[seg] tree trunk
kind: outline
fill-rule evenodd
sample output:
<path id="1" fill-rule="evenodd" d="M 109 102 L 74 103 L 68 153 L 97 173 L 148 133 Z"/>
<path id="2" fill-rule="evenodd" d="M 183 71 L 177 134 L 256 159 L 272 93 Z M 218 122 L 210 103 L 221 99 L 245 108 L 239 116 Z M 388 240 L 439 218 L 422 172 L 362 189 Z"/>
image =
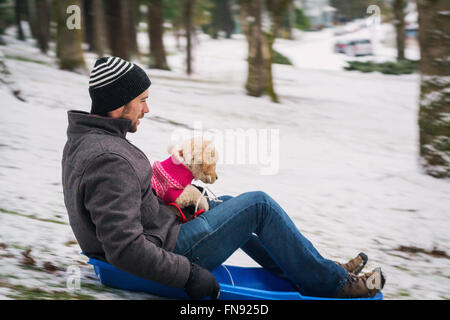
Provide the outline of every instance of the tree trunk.
<path id="1" fill-rule="evenodd" d="M 192 74 L 192 34 L 194 27 L 195 0 L 184 0 L 185 25 L 186 41 L 186 71 L 188 75 Z"/>
<path id="2" fill-rule="evenodd" d="M 264 37 L 262 27 L 263 1 L 259 0 L 254 1 L 250 0 L 243 0 L 241 3 L 241 9 L 244 14 L 243 17 L 243 29 L 245 32 L 248 43 L 248 72 L 247 81 L 245 86 L 248 95 L 258 97 L 263 96 L 267 76 L 265 72 L 263 54 L 263 47 Z"/>
<path id="3" fill-rule="evenodd" d="M 128 36 L 127 32 L 128 20 L 124 7 L 126 4 L 126 0 L 107 0 L 103 2 L 106 6 L 106 16 L 109 45 L 112 55 L 119 57 L 125 60 L 129 60 L 130 54 L 128 43 Z"/>
<path id="4" fill-rule="evenodd" d="M 28 16 L 28 20 L 32 36 L 37 42 L 37 44 L 41 52 L 45 53 L 48 51 L 49 45 L 48 45 L 50 37 L 50 8 L 49 4 L 47 0 L 28 0 L 27 5 Z"/>
<path id="5" fill-rule="evenodd" d="M 47 53 L 49 48 L 50 32 L 50 5 L 48 0 L 28 0 L 27 2 L 28 20 L 32 36 L 37 42 L 37 44 L 42 53 Z"/>
<path id="6" fill-rule="evenodd" d="M 395 19 L 394 24 L 396 31 L 397 56 L 397 60 L 405 60 L 405 36 L 406 38 L 405 29 L 405 14 L 406 0 L 394 0 L 393 6 Z"/>
<path id="7" fill-rule="evenodd" d="M 427 174 L 435 177 L 450 178 L 450 63 L 448 58 L 450 54 L 450 2 L 446 0 L 418 0 L 419 24 L 419 41 L 421 57 L 420 69 L 421 77 L 419 108 L 419 135 L 421 164 Z"/>
<path id="8" fill-rule="evenodd" d="M 105 21 L 104 6 L 102 0 L 90 0 L 91 4 L 90 3 L 91 8 L 90 13 L 92 21 L 92 45 L 91 50 L 98 54 L 98 56 L 103 56 L 106 50 L 107 45 L 106 40 L 106 28 Z"/>
<path id="9" fill-rule="evenodd" d="M 27 18 L 29 25 L 31 34 L 34 39 L 38 39 L 38 31 L 37 33 L 38 25 L 38 20 L 37 5 L 36 0 L 27 0 Z"/>
<path id="10" fill-rule="evenodd" d="M 268 94 L 273 102 L 280 102 L 274 88 L 272 72 L 273 50 L 273 44 L 284 14 L 288 6 L 290 0 L 241 0 L 242 29 L 246 36 L 249 45 L 248 66 L 248 74 L 246 86 L 247 93 L 252 96 L 261 96 L 264 94 Z"/>
<path id="11" fill-rule="evenodd" d="M 233 19 L 230 0 L 221 0 L 221 6 L 223 17 L 223 22 L 222 27 L 225 32 L 225 34 L 227 39 L 231 38 L 231 36 L 233 32 Z"/>
<path id="12" fill-rule="evenodd" d="M 47 0 L 37 0 L 37 4 L 38 22 L 39 20 L 38 27 L 38 44 L 40 49 L 42 53 L 47 53 L 49 48 L 50 32 L 50 8 L 49 4 Z"/>
<path id="13" fill-rule="evenodd" d="M 150 57 L 149 68 L 155 68 L 160 69 L 169 70 L 166 59 L 166 56 L 163 39 L 163 21 L 162 0 L 150 0 L 148 10 L 148 31 L 150 42 Z"/>
<path id="14" fill-rule="evenodd" d="M 17 39 L 20 40 L 25 40 L 25 36 L 22 28 L 21 21 L 22 13 L 23 9 L 22 4 L 23 4 L 21 0 L 15 0 L 15 15 L 17 27 Z"/>
<path id="15" fill-rule="evenodd" d="M 294 4 L 292 0 L 290 0 L 287 5 L 285 16 L 286 22 L 285 30 L 285 34 L 284 38 L 291 40 L 294 40 L 293 30 L 295 29 L 295 19 L 296 17 L 295 8 Z"/>
<path id="16" fill-rule="evenodd" d="M 266 43 L 265 56 L 265 65 L 266 71 L 268 75 L 267 80 L 265 91 L 271 98 L 272 102 L 280 102 L 274 88 L 273 82 L 272 69 L 272 64 L 274 55 L 273 50 L 273 44 L 278 33 L 284 17 L 292 0 L 266 0 L 266 4 L 268 12 L 267 22 L 270 26 L 265 31 Z"/>
<path id="17" fill-rule="evenodd" d="M 177 50 L 181 50 L 182 48 L 180 39 L 181 37 L 182 24 L 180 21 L 176 20 L 171 24 L 173 25 L 175 40 L 176 38 L 176 48 Z"/>
<path id="18" fill-rule="evenodd" d="M 92 24 L 93 26 L 92 8 L 92 4 L 91 0 L 84 0 L 82 1 L 83 9 L 82 7 L 83 19 L 82 18 L 83 26 L 83 31 L 84 41 L 88 44 L 89 48 L 89 51 L 94 51 L 92 50 L 93 46 L 93 29 Z"/>
<path id="19" fill-rule="evenodd" d="M 126 34 L 128 46 L 129 55 L 133 57 L 139 56 L 139 53 L 137 41 L 137 33 L 136 29 L 137 23 L 137 19 L 135 9 L 135 4 L 136 6 L 135 0 L 127 0 L 123 7 L 125 19 L 125 24 Z"/>
<path id="20" fill-rule="evenodd" d="M 54 4 L 56 7 L 57 17 L 57 49 L 59 60 L 60 69 L 85 73 L 86 71 L 86 66 L 83 55 L 82 44 L 82 34 L 81 29 L 75 28 L 69 30 L 68 24 L 68 20 L 70 16 L 66 11 L 69 6 L 75 5 L 81 8 L 81 3 L 77 0 L 54 0 Z"/>

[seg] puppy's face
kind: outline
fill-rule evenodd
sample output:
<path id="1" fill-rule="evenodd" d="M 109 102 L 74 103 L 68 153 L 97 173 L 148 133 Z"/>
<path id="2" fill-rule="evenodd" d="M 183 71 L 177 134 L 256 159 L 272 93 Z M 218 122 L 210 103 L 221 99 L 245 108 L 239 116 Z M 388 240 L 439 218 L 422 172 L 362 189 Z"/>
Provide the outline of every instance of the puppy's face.
<path id="1" fill-rule="evenodd" d="M 206 183 L 214 183 L 218 178 L 216 171 L 216 164 L 218 160 L 218 153 L 211 141 L 205 140 L 201 137 L 197 137 L 182 142 L 179 146 L 169 149 L 169 151 L 177 160 L 185 165 L 193 174 L 195 180 L 200 180 Z"/>

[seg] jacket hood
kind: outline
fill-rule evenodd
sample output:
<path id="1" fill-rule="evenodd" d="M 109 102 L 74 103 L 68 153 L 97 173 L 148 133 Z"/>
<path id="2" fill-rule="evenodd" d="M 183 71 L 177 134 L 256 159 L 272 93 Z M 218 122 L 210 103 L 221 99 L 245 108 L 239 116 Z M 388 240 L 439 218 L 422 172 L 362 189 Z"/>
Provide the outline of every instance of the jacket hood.
<path id="1" fill-rule="evenodd" d="M 96 115 L 91 114 L 87 112 L 75 110 L 69 110 L 68 113 L 68 126 L 67 133 L 68 137 L 72 137 L 76 135 L 80 135 L 88 133 L 93 131 L 105 133 L 115 135 L 120 137 L 125 138 L 129 128 L 132 124 L 132 121 L 128 119 L 118 119 Z"/>

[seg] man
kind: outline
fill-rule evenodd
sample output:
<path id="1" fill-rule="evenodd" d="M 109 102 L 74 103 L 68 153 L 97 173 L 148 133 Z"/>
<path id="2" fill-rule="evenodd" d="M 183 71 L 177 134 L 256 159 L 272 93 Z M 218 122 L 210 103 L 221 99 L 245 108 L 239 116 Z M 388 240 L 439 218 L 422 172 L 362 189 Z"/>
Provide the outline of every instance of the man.
<path id="1" fill-rule="evenodd" d="M 372 296 L 382 289 L 366 285 L 376 276 L 384 286 L 384 277 L 378 268 L 363 276 L 356 276 L 368 260 L 362 253 L 344 266 L 323 258 L 312 245 L 297 229 L 286 213 L 273 199 L 263 192 L 248 192 L 235 197 L 226 196 L 220 197 L 224 202 L 220 204 L 210 202 L 210 210 L 190 222 L 183 224 L 176 219 L 176 212 L 155 196 L 151 187 L 152 167 L 145 154 L 126 139 L 127 132 L 135 132 L 138 128 L 140 121 L 149 110 L 146 101 L 151 80 L 139 66 L 115 57 L 105 57 L 97 60 L 91 73 L 89 90 L 92 101 L 91 113 L 79 111 L 68 111 L 68 140 L 63 152 L 62 169 L 64 196 L 71 226 L 82 250 L 87 256 L 106 261 L 121 269 L 138 276 L 170 286 L 184 287 L 189 297 L 196 299 L 205 297 L 218 298 L 219 285 L 210 271 L 222 263 L 235 251 L 240 248 L 261 265 L 277 275 L 288 278 L 303 294 L 333 297 L 355 297 Z"/>
<path id="2" fill-rule="evenodd" d="M 105 57 L 97 60 L 91 73 L 89 90 L 92 101 L 91 114 L 78 111 L 68 111 L 68 139 L 63 152 L 62 169 L 64 196 L 71 226 L 82 250 L 87 256 L 103 260 L 133 274 L 174 287 L 184 287 L 189 297 L 200 298 L 205 296 L 218 297 L 219 286 L 213 275 L 207 270 L 191 262 L 184 256 L 172 253 L 180 227 L 174 212 L 167 206 L 163 205 L 153 193 L 150 184 L 152 173 L 151 165 L 144 153 L 125 139 L 127 132 L 136 132 L 142 118 L 149 110 L 146 101 L 151 83 L 147 75 L 139 66 L 115 57 Z"/>

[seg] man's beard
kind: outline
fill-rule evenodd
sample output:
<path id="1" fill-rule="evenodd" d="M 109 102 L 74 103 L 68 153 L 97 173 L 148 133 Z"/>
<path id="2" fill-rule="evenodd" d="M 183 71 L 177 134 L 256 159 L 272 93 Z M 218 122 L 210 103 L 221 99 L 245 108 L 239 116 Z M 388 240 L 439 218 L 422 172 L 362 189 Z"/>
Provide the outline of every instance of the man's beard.
<path id="1" fill-rule="evenodd" d="M 142 114 L 140 118 L 135 121 L 137 122 L 131 123 L 133 124 L 129 127 L 128 132 L 133 133 L 137 131 L 138 127 L 138 120 L 144 117 L 144 114 Z"/>
<path id="2" fill-rule="evenodd" d="M 136 123 L 134 123 L 129 127 L 128 132 L 133 133 L 137 131 L 137 126 L 138 128 L 137 120 Z"/>

